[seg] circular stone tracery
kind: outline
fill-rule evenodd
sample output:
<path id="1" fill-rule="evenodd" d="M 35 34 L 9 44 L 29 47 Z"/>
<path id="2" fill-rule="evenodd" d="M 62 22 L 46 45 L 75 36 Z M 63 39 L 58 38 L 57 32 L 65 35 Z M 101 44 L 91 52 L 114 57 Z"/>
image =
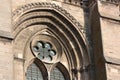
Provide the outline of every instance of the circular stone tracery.
<path id="1" fill-rule="evenodd" d="M 36 55 L 40 60 L 45 61 L 52 61 L 54 56 L 56 56 L 56 51 L 53 49 L 52 44 L 48 43 L 50 42 L 37 41 L 35 45 L 33 46 L 32 46 L 34 54 L 36 54 Z"/>

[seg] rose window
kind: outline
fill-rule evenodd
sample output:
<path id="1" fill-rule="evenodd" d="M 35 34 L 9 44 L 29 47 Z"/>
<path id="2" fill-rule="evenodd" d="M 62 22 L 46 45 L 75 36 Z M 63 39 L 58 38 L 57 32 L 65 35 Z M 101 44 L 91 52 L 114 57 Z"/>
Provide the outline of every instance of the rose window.
<path id="1" fill-rule="evenodd" d="M 48 43 L 50 42 L 37 41 L 33 47 L 32 46 L 34 54 L 41 60 L 44 61 L 53 61 L 54 57 L 56 56 L 56 52 L 53 48 L 52 44 Z"/>

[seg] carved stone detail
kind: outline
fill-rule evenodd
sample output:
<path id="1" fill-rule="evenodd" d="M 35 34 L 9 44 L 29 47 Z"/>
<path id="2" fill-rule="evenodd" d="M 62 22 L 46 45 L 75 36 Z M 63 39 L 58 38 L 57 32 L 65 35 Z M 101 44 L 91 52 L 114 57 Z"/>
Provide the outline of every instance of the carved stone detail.
<path id="1" fill-rule="evenodd" d="M 47 8 L 51 9 L 49 8 L 54 9 L 58 11 L 59 11 L 64 15 L 74 24 L 76 25 L 74 26 L 76 26 L 81 29 L 79 30 L 82 30 L 82 33 L 84 29 L 83 28 L 77 20 L 70 14 L 64 9 L 61 7 L 53 3 L 41 2 L 37 2 L 39 3 L 33 3 L 25 5 L 19 8 L 14 11 L 12 17 L 13 15 L 13 19 L 14 18 L 26 11 L 31 9 L 43 7 L 46 8 Z"/>

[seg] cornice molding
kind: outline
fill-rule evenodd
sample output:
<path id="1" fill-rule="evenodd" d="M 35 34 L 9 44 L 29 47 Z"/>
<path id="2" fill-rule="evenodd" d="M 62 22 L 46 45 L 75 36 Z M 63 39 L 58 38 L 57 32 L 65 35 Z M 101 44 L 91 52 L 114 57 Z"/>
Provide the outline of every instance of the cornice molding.
<path id="1" fill-rule="evenodd" d="M 0 38 L 11 40 L 13 40 L 13 37 L 10 32 L 0 30 Z"/>

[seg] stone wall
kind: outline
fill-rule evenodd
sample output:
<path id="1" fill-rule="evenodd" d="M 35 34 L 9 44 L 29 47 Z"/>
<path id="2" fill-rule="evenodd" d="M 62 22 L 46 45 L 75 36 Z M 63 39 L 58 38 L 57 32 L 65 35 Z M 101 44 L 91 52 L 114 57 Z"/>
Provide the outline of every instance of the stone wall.
<path id="1" fill-rule="evenodd" d="M 0 0 L 0 36 L 4 36 L 2 35 L 7 36 L 8 36 L 11 31 L 11 1 L 9 0 Z M 6 34 L 6 32 L 7 32 L 7 33 Z"/>
<path id="2" fill-rule="evenodd" d="M 0 3 L 1 4 L 0 7 L 0 38 L 1 36 L 0 41 L 0 80 L 13 80 L 13 74 L 24 75 L 20 73 L 14 73 L 13 70 L 13 63 L 18 63 L 15 65 L 21 65 L 21 61 L 20 63 L 19 60 L 15 62 L 13 62 L 14 56 L 13 58 L 12 50 L 13 52 L 12 45 L 12 40 L 4 39 L 3 37 L 12 38 L 12 21 L 11 14 L 12 16 L 11 10 L 12 12 L 21 6 L 27 4 L 37 2 L 49 2 L 54 3 L 58 5 L 69 12 L 72 16 L 77 19 L 82 26 L 84 25 L 84 21 L 82 8 L 78 7 L 80 6 L 69 5 L 71 4 L 66 4 L 62 2 L 58 2 L 50 0 L 15 0 L 1 0 Z M 116 64 L 120 64 L 120 29 L 120 24 L 119 7 L 115 5 L 102 3 L 99 2 L 99 9 L 101 17 L 101 26 L 103 42 L 103 46 L 105 59 L 107 62 L 112 62 Z M 106 67 L 107 71 L 108 80 L 117 80 L 117 78 L 120 79 L 120 65 L 114 65 L 106 63 Z M 22 68 L 17 68 L 14 70 L 22 70 Z"/>
<path id="3" fill-rule="evenodd" d="M 32 3 L 40 2 L 44 2 L 53 3 L 60 6 L 61 7 L 67 11 L 69 12 L 67 13 L 69 13 L 80 22 L 80 23 L 83 27 L 84 24 L 83 15 L 84 17 L 83 12 L 82 8 L 81 8 L 78 6 L 76 6 L 64 3 L 59 1 L 47 0 L 30 0 L 32 1 L 26 0 L 18 0 L 16 3 L 16 0 L 12 0 L 12 11 L 14 11 L 21 6 Z"/>
<path id="4" fill-rule="evenodd" d="M 13 55 L 11 51 L 12 51 L 12 47 L 11 40 L 4 39 L 0 38 L 0 80 L 9 80 L 7 79 L 12 80 L 13 80 Z"/>
<path id="5" fill-rule="evenodd" d="M 103 44 L 104 54 L 106 62 L 107 78 L 107 80 L 119 80 L 120 78 L 120 18 L 119 13 L 120 15 L 119 6 L 115 4 L 111 4 L 106 2 L 100 2 L 99 0 L 98 4 L 99 2 L 99 10 L 101 18 L 101 26 L 102 34 Z"/>

